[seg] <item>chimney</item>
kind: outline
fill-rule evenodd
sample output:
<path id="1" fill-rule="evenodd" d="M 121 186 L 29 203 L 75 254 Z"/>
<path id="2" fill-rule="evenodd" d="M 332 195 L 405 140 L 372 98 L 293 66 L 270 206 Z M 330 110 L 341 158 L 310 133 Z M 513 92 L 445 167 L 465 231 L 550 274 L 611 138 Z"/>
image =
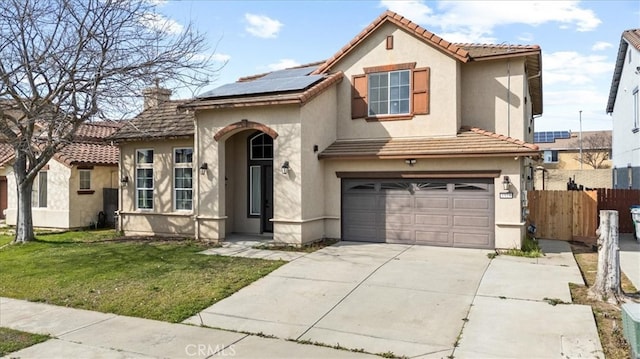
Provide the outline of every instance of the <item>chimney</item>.
<path id="1" fill-rule="evenodd" d="M 144 106 L 144 110 L 154 107 L 156 107 L 165 102 L 169 101 L 172 92 L 171 90 L 160 87 L 157 80 L 155 87 L 148 88 L 143 90 Z"/>

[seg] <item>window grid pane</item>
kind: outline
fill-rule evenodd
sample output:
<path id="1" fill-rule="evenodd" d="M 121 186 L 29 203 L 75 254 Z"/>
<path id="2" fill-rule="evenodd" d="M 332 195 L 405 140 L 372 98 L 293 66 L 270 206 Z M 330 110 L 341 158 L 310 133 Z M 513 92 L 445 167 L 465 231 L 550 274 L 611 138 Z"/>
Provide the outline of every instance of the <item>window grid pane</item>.
<path id="1" fill-rule="evenodd" d="M 136 174 L 136 183 L 137 209 L 153 209 L 153 194 L 154 190 L 153 185 L 153 158 L 154 150 L 149 149 L 136 150 L 136 159 L 137 163 Z"/>
<path id="2" fill-rule="evenodd" d="M 410 113 L 410 70 L 395 71 L 382 73 L 373 73 L 368 75 L 369 115 L 372 116 L 390 114 L 399 114 Z"/>
<path id="3" fill-rule="evenodd" d="M 192 190 L 193 184 L 193 168 L 175 168 L 174 173 L 175 204 L 175 210 L 192 210 L 192 198 L 193 194 Z"/>
<path id="4" fill-rule="evenodd" d="M 89 170 L 80 170 L 79 173 L 79 189 L 82 190 L 90 190 L 91 188 L 91 171 Z"/>
<path id="5" fill-rule="evenodd" d="M 269 160 L 273 158 L 273 139 L 265 133 L 261 133 L 251 138 L 250 143 L 250 159 L 255 160 Z"/>

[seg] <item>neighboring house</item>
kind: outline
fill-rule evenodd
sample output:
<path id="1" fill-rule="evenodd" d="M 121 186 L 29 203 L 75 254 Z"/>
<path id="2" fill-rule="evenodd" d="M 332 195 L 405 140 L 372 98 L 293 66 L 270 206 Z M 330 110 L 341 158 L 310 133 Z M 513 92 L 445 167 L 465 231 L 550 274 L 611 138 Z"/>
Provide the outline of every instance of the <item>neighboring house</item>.
<path id="1" fill-rule="evenodd" d="M 239 79 L 236 83 L 224 85 L 186 103 L 170 101 L 164 89 L 147 90 L 148 108 L 113 136 L 121 148 L 120 172 L 121 186 L 120 228 L 128 235 L 144 234 L 179 235 L 220 242 L 233 233 L 272 234 L 275 241 L 303 244 L 326 237 L 352 241 L 411 243 L 461 247 L 496 248 L 519 247 L 525 231 L 526 190 L 532 188 L 533 160 L 541 154 L 533 143 L 533 118 L 542 112 L 541 49 L 537 46 L 451 44 L 396 13 L 385 12 L 326 62 Z"/>
<path id="2" fill-rule="evenodd" d="M 40 172 L 34 182 L 32 200 L 33 225 L 37 227 L 69 229 L 93 226 L 100 221 L 114 223 L 114 213 L 117 208 L 118 168 L 119 149 L 104 139 L 121 127 L 121 123 L 113 122 L 94 122 L 84 124 L 79 128 L 74 141 L 58 152 Z M 8 186 L 8 207 L 6 211 L 6 224 L 16 225 L 17 205 L 17 196 L 15 178 L 11 164 L 13 154 L 0 163 L 5 167 Z"/>
<path id="3" fill-rule="evenodd" d="M 534 142 L 543 153 L 541 162 L 536 166 L 534 188 L 540 190 L 566 190 L 569 179 L 586 188 L 612 188 L 611 139 L 611 131 L 582 131 L 582 155 L 580 151 L 580 134 L 569 131 L 557 131 L 535 132 L 534 137 Z"/>
<path id="4" fill-rule="evenodd" d="M 613 143 L 612 148 L 613 172 L 613 187 L 623 189 L 640 189 L 640 28 L 623 31 L 621 38 L 606 110 L 613 118 Z"/>
<path id="5" fill-rule="evenodd" d="M 7 172 L 7 168 L 6 164 L 13 156 L 13 149 L 9 144 L 0 144 L 0 219 L 5 219 L 5 210 L 7 209 L 8 199 L 8 187 L 6 174 Z"/>

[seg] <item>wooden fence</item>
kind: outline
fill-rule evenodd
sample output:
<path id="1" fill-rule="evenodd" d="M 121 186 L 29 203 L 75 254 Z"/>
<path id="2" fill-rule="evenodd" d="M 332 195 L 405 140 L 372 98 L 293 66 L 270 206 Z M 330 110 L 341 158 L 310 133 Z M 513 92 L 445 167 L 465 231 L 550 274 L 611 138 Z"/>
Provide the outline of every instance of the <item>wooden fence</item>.
<path id="1" fill-rule="evenodd" d="M 591 191 L 528 191 L 529 221 L 537 226 L 536 237 L 563 240 L 574 240 L 589 243 L 595 243 L 600 210 L 619 210 L 619 232 L 624 233 L 632 233 L 634 229 L 629 210 L 630 206 L 640 204 L 640 190 L 599 189 Z"/>
<path id="2" fill-rule="evenodd" d="M 634 227 L 629 210 L 631 205 L 640 205 L 640 190 L 618 189 L 598 189 L 598 214 L 600 210 L 617 210 L 619 213 L 619 233 L 634 233 Z"/>
<path id="3" fill-rule="evenodd" d="M 537 226 L 536 237 L 563 240 L 576 240 L 590 243 L 595 241 L 598 221 L 597 214 L 597 191 L 528 191 L 529 221 Z"/>

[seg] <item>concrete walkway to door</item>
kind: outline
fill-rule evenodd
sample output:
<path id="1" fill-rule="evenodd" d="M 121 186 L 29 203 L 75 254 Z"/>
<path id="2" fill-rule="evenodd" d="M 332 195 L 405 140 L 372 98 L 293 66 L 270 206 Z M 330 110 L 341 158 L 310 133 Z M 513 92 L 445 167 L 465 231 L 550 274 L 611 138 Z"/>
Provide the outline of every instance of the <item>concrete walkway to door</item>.
<path id="1" fill-rule="evenodd" d="M 492 260 L 487 257 L 488 250 L 442 248 L 406 245 L 342 242 L 296 259 L 256 282 L 189 319 L 185 323 L 270 335 L 285 339 L 301 340 L 364 350 L 370 353 L 392 353 L 399 356 L 427 358 L 536 357 L 604 357 L 590 307 L 579 305 L 549 305 L 545 299 L 556 299 L 571 303 L 568 282 L 584 283 L 567 243 L 562 242 L 540 241 L 547 256 L 535 259 L 500 256 Z"/>

